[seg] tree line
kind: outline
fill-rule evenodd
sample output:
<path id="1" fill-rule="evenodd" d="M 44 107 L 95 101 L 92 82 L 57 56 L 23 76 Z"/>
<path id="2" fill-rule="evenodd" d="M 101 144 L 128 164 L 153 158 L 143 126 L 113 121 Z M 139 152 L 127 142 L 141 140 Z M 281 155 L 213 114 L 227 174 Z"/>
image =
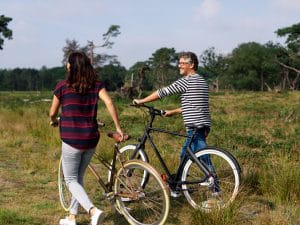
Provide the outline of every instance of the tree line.
<path id="1" fill-rule="evenodd" d="M 284 45 L 278 43 L 268 42 L 264 44 L 253 42 L 242 43 L 235 48 L 228 54 L 217 53 L 213 46 L 198 55 L 200 63 L 198 73 L 203 75 L 208 82 L 211 90 L 217 91 L 225 89 L 236 90 L 267 91 L 272 91 L 299 90 L 300 66 L 300 23 L 287 27 L 278 29 L 275 33 L 280 37 L 285 37 L 286 41 Z M 140 95 L 145 91 L 152 90 L 166 85 L 180 77 L 177 66 L 178 56 L 179 53 L 173 48 L 161 48 L 155 51 L 148 60 L 137 62 L 128 69 L 127 69 L 117 60 L 117 56 L 113 56 L 95 53 L 95 48 L 111 48 L 114 43 L 112 39 L 120 34 L 120 26 L 116 25 L 112 25 L 104 35 L 101 44 L 97 44 L 93 41 L 89 41 L 84 47 L 80 46 L 76 40 L 66 40 L 66 46 L 63 47 L 63 56 L 62 63 L 64 65 L 69 54 L 73 51 L 82 51 L 89 55 L 94 66 L 99 75 L 100 80 L 104 82 L 109 91 L 118 91 L 124 96 L 131 97 L 134 95 Z M 65 78 L 66 74 L 65 66 L 51 68 L 43 67 L 40 69 L 26 69 L 22 68 L 8 69 L 0 69 L 0 91 L 37 91 L 52 90 L 58 81 Z M 0 26 L 5 27 L 7 32 L 7 24 L 12 19 L 2 16 L 0 20 Z M 12 32 L 8 29 L 10 31 L 7 37 L 11 38 Z M 1 24 L 1 20 L 5 22 Z"/>

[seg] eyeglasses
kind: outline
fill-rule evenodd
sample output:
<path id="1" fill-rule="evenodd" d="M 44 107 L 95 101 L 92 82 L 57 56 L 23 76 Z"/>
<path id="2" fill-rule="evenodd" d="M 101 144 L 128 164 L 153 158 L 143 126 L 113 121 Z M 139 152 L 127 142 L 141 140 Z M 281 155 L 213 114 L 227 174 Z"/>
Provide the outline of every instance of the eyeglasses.
<path id="1" fill-rule="evenodd" d="M 178 62 L 178 65 L 183 65 L 190 64 L 190 62 Z"/>

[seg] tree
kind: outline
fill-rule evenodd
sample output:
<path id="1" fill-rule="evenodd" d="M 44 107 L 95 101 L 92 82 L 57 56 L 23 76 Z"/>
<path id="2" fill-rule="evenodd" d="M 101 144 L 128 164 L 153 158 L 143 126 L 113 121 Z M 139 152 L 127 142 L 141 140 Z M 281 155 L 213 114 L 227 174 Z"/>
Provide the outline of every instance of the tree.
<path id="1" fill-rule="evenodd" d="M 88 50 L 87 47 L 80 47 L 79 43 L 75 40 L 74 39 L 72 40 L 67 39 L 66 42 L 66 46 L 63 47 L 63 54 L 64 52 L 62 63 L 64 65 L 66 64 L 69 56 L 72 52 L 77 51 L 81 51 L 85 53 L 86 54 L 88 54 Z"/>
<path id="2" fill-rule="evenodd" d="M 287 43 L 287 49 L 281 49 L 281 50 L 278 55 L 278 63 L 282 66 L 284 81 L 288 82 L 289 89 L 294 90 L 296 90 L 299 84 L 300 74 L 300 23 L 292 25 L 292 26 L 279 29 L 275 32 L 279 37 L 283 37 L 287 36 L 287 38 L 285 42 L 286 45 Z"/>
<path id="3" fill-rule="evenodd" d="M 230 56 L 228 56 L 228 69 L 227 80 L 232 84 L 234 88 L 240 89 L 255 90 L 264 90 L 265 83 L 268 78 L 275 68 L 275 56 L 271 50 L 265 46 L 255 42 L 250 42 L 248 43 L 243 43 L 233 50 Z"/>
<path id="4" fill-rule="evenodd" d="M 88 45 L 90 58 L 92 64 L 97 65 L 103 65 L 105 61 L 111 60 L 115 60 L 116 58 L 116 56 L 111 56 L 104 54 L 103 55 L 97 54 L 94 53 L 94 49 L 99 47 L 106 48 L 112 48 L 112 47 L 114 44 L 115 43 L 111 41 L 111 38 L 116 37 L 120 34 L 122 33 L 119 31 L 120 27 L 119 25 L 111 25 L 108 29 L 108 31 L 102 35 L 103 44 L 99 45 L 95 45 L 93 41 L 88 41 Z"/>
<path id="5" fill-rule="evenodd" d="M 77 51 L 81 51 L 83 52 L 90 57 L 91 63 L 96 67 L 100 67 L 106 63 L 107 62 L 114 64 L 118 63 L 115 55 L 100 54 L 96 54 L 94 53 L 94 49 L 99 47 L 106 48 L 112 48 L 114 42 L 111 41 L 111 38 L 117 37 L 120 33 L 119 28 L 120 30 L 120 25 L 111 25 L 106 33 L 102 35 L 103 44 L 99 45 L 95 45 L 93 41 L 88 41 L 87 45 L 80 47 L 80 46 L 76 40 L 71 40 L 67 39 L 66 41 L 66 45 L 63 49 L 63 53 L 64 53 L 62 62 L 63 62 L 64 66 L 71 52 Z"/>
<path id="6" fill-rule="evenodd" d="M 9 39 L 9 40 L 12 39 L 13 32 L 7 27 L 9 22 L 12 21 L 12 18 L 4 16 L 5 15 L 1 15 L 0 18 L 0 50 L 1 50 L 4 48 L 2 47 L 4 43 L 4 38 Z"/>
<path id="7" fill-rule="evenodd" d="M 161 48 L 157 50 L 156 50 L 149 59 L 149 66 L 152 74 L 153 84 L 154 82 L 154 87 L 157 88 L 164 86 L 177 79 L 178 77 L 178 73 L 176 68 L 176 64 L 175 64 L 178 58 L 178 56 L 174 48 Z"/>
<path id="8" fill-rule="evenodd" d="M 99 68 L 100 79 L 105 85 L 108 91 L 115 91 L 119 89 L 124 85 L 124 81 L 126 74 L 126 68 L 118 64 L 114 64 L 110 63 L 110 64 L 103 66 L 100 70 Z"/>
<path id="9" fill-rule="evenodd" d="M 300 53 L 300 23 L 296 24 L 295 24 L 289 27 L 281 28 L 274 32 L 280 37 L 284 37 L 287 36 L 287 38 L 285 42 L 286 43 L 288 48 L 294 53 L 296 53 L 299 57 Z"/>
<path id="10" fill-rule="evenodd" d="M 220 54 L 216 54 L 214 46 L 204 51 L 202 55 L 200 55 L 199 60 L 203 67 L 202 71 L 199 73 L 203 73 L 209 76 L 208 80 L 209 84 L 213 86 L 213 90 L 214 88 L 218 93 L 219 87 L 219 82 L 220 78 L 225 72 L 227 67 L 227 63 L 226 62 L 225 57 Z"/>
<path id="11" fill-rule="evenodd" d="M 137 93 L 138 98 L 141 98 L 143 91 L 148 88 L 148 90 L 153 88 L 149 88 L 149 86 L 151 86 L 148 81 L 150 68 L 148 64 L 148 62 L 137 62 L 129 69 L 128 74 L 130 78 L 126 81 L 124 86 L 122 88 L 121 92 L 122 96 L 129 98 L 133 98 Z"/>
<path id="12" fill-rule="evenodd" d="M 112 36 L 113 37 L 117 37 L 117 36 L 122 33 L 119 31 L 120 27 L 119 25 L 111 25 L 106 33 L 102 35 L 103 37 L 103 38 L 104 43 L 99 47 L 103 47 L 112 48 L 113 44 L 115 43 L 111 41 Z"/>
<path id="13" fill-rule="evenodd" d="M 102 54 L 93 54 L 93 55 L 92 59 L 90 56 L 91 61 L 93 61 L 92 65 L 93 64 L 96 67 L 100 67 L 106 64 L 120 65 L 119 64 L 121 63 L 117 60 L 117 56 L 115 55 L 109 55 L 105 53 L 100 53 Z"/>
<path id="14" fill-rule="evenodd" d="M 40 70 L 23 68 L 17 68 L 10 70 L 0 70 L 0 91 L 34 91 L 49 90 L 53 90 L 58 81 L 64 79 L 66 72 L 65 67 L 56 67 L 49 69 L 43 66 Z"/>

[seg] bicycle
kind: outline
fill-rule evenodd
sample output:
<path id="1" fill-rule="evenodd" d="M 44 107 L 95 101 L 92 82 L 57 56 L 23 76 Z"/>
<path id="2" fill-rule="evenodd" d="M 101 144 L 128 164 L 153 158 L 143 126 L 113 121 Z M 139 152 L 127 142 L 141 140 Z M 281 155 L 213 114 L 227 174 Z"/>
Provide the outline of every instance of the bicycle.
<path id="1" fill-rule="evenodd" d="M 148 112 L 149 120 L 145 127 L 143 135 L 139 139 L 137 144 L 127 145 L 120 149 L 120 153 L 125 155 L 129 159 L 138 158 L 146 162 L 149 162 L 149 158 L 145 150 L 145 145 L 147 140 L 159 161 L 165 173 L 161 175 L 170 188 L 172 197 L 177 197 L 182 193 L 183 193 L 188 202 L 193 208 L 202 209 L 206 211 L 211 211 L 214 207 L 219 209 L 227 206 L 233 201 L 238 193 L 240 182 L 241 170 L 238 162 L 230 152 L 219 148 L 212 147 L 208 147 L 192 152 L 190 145 L 196 132 L 196 128 L 191 137 L 187 150 L 183 159 L 180 163 L 175 174 L 171 174 L 170 170 L 163 159 L 151 136 L 151 132 L 163 133 L 187 138 L 189 136 L 182 134 L 158 128 L 153 128 L 153 123 L 156 116 L 163 116 L 164 110 L 157 109 L 151 106 L 145 105 L 146 104 L 140 105 L 133 104 L 134 107 L 146 108 Z M 210 157 L 211 163 L 207 164 L 204 158 Z M 146 182 L 147 174 L 144 174 L 144 181 Z"/>
<path id="2" fill-rule="evenodd" d="M 113 158 L 111 162 L 109 162 L 96 153 L 93 157 L 97 159 L 109 172 L 109 179 L 107 183 L 103 180 L 97 172 L 95 165 L 94 166 L 91 162 L 88 167 L 97 180 L 99 185 L 104 190 L 104 199 L 108 200 L 113 205 L 117 212 L 123 215 L 130 224 L 139 225 L 162 225 L 166 221 L 169 211 L 169 194 L 168 189 L 157 171 L 149 164 L 143 161 L 134 159 L 132 160 L 126 161 L 121 156 L 119 150 L 119 146 L 121 138 L 118 133 L 110 132 L 106 135 L 115 141 L 114 148 Z M 58 187 L 61 206 L 67 211 L 70 209 L 71 199 L 71 193 L 69 192 L 63 177 L 62 164 L 62 157 L 59 162 L 58 177 Z M 147 185 L 144 187 L 145 180 L 143 180 L 146 172 L 147 176 Z M 118 170 L 116 167 L 117 164 L 121 166 Z M 126 139 L 130 139 L 128 135 L 125 135 Z"/>

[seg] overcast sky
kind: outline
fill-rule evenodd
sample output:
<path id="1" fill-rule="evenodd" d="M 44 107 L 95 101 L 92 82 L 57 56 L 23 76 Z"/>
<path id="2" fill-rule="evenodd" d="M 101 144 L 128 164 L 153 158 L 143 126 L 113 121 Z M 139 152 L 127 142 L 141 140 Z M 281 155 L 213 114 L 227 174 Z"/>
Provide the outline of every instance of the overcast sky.
<path id="1" fill-rule="evenodd" d="M 138 61 L 145 61 L 158 49 L 164 47 L 173 48 L 177 51 L 194 51 L 198 56 L 210 47 L 214 47 L 218 53 L 226 54 L 242 43 L 253 41 L 264 44 L 270 41 L 284 43 L 284 39 L 278 38 L 274 32 L 280 28 L 290 26 L 300 22 L 300 0 L 0 0 L 0 14 L 13 18 L 8 27 L 13 31 L 13 40 L 6 39 L 2 50 L 0 50 L 0 68 L 35 68 L 40 69 L 43 65 L 49 68 L 62 65 L 61 63 L 63 54 L 62 49 L 66 44 L 66 39 L 77 40 L 81 46 L 87 45 L 87 41 L 93 41 L 96 45 L 102 43 L 102 36 L 111 25 L 120 25 L 121 34 L 114 40 L 115 44 L 112 49 L 96 48 L 96 53 L 116 54 L 122 65 L 128 68 Z"/>

